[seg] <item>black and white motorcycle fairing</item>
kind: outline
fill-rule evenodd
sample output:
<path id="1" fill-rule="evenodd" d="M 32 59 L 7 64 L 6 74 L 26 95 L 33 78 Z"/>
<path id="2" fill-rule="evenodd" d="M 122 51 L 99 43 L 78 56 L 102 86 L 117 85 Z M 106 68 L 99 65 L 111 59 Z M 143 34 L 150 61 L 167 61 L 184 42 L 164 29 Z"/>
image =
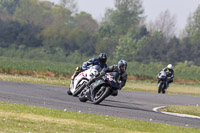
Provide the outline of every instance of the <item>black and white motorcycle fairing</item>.
<path id="1" fill-rule="evenodd" d="M 74 79 L 74 81 L 71 81 L 70 87 L 69 88 L 67 92 L 70 95 L 77 96 L 82 90 L 86 85 L 90 79 L 97 75 L 101 69 L 100 66 L 96 65 L 95 65 L 93 66 L 92 66 L 88 69 L 78 74 Z"/>
<path id="2" fill-rule="evenodd" d="M 167 77 L 168 73 L 168 72 L 162 70 L 157 76 L 158 80 L 158 93 L 160 93 L 162 92 L 164 95 L 168 86 L 167 84 L 168 84 L 167 80 L 168 76 Z"/>

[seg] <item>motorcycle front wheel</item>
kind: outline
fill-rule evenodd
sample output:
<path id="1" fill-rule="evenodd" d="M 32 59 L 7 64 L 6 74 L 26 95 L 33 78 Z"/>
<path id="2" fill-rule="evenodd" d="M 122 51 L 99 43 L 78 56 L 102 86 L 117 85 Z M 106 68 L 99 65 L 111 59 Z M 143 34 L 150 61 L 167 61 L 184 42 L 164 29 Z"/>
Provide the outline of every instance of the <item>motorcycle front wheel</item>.
<path id="1" fill-rule="evenodd" d="M 158 93 L 161 93 L 162 89 L 163 83 L 161 80 L 158 85 Z"/>
<path id="2" fill-rule="evenodd" d="M 75 90 L 73 94 L 71 95 L 76 96 L 85 88 L 86 84 L 87 83 L 82 83 L 84 84 L 78 84 L 78 85 Z"/>
<path id="3" fill-rule="evenodd" d="M 93 103 L 96 104 L 98 104 L 102 102 L 106 97 L 110 95 L 111 89 L 110 91 L 110 87 L 108 87 L 102 86 L 94 95 Z"/>
<path id="4" fill-rule="evenodd" d="M 163 84 L 162 91 L 163 94 L 165 94 L 166 90 L 166 84 Z"/>

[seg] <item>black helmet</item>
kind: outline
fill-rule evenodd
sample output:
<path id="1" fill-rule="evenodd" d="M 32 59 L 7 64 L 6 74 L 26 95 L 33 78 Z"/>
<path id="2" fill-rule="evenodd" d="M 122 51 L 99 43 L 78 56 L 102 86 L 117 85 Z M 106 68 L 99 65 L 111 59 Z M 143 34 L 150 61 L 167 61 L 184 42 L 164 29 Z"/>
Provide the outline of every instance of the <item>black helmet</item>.
<path id="1" fill-rule="evenodd" d="M 101 65 L 104 65 L 106 63 L 107 59 L 107 55 L 104 53 L 100 53 L 99 56 L 99 61 Z"/>
<path id="2" fill-rule="evenodd" d="M 127 66 L 127 62 L 124 60 L 120 60 L 118 63 L 118 69 L 122 72 L 126 71 Z"/>

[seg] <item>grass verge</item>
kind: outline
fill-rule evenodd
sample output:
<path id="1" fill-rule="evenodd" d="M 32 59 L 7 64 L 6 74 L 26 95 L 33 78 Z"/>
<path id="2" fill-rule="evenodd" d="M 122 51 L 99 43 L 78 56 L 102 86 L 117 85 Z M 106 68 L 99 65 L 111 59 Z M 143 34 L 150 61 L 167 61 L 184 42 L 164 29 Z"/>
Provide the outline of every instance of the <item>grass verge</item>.
<path id="1" fill-rule="evenodd" d="M 159 124 L 150 122 L 138 121 L 134 120 L 117 118 L 108 116 L 97 115 L 82 113 L 66 111 L 49 109 L 43 108 L 24 105 L 5 103 L 0 101 L 0 132 L 18 132 L 23 133 L 32 132 L 47 133 L 45 132 L 52 133 L 68 133 L 66 132 L 75 133 L 106 133 L 110 132 L 119 133 L 169 133 L 173 132 L 176 133 L 196 133 L 200 132 L 200 129 L 181 127 L 163 124 Z"/>
<path id="2" fill-rule="evenodd" d="M 62 78 L 54 77 L 38 76 L 30 76 L 16 75 L 18 74 L 12 75 L 4 74 L 0 74 L 0 80 L 5 81 L 23 82 L 30 83 L 45 84 L 54 85 L 65 86 L 69 86 L 70 84 L 70 79 L 68 78 Z"/>
<path id="3" fill-rule="evenodd" d="M 200 96 L 200 84 L 196 83 L 197 84 L 186 84 L 172 83 L 167 90 L 166 93 L 171 94 L 186 94 Z M 129 80 L 126 84 L 126 86 L 122 89 L 124 90 L 139 91 L 152 92 L 157 93 L 158 91 L 158 87 L 156 82 L 154 81 L 141 81 Z"/>
<path id="4" fill-rule="evenodd" d="M 193 106 L 186 105 L 188 106 L 173 105 L 175 106 L 168 106 L 164 108 L 161 109 L 162 112 L 170 112 L 174 113 L 187 114 L 191 115 L 198 116 L 200 117 L 200 106 L 199 105 Z"/>

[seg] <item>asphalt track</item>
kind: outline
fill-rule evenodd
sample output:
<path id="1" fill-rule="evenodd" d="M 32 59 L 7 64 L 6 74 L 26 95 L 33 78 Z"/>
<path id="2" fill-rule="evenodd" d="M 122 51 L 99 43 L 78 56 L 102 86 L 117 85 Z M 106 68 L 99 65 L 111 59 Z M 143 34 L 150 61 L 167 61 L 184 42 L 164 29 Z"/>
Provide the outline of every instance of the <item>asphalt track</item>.
<path id="1" fill-rule="evenodd" d="M 55 109 L 72 111 L 88 113 L 99 114 L 117 117 L 139 120 L 154 122 L 158 123 L 162 123 L 187 127 L 198 128 L 200 129 L 200 119 L 194 118 L 187 118 L 169 115 L 158 112 L 153 111 L 153 108 L 162 106 L 175 105 L 200 105 L 200 97 L 191 96 L 185 95 L 180 95 L 162 94 L 142 92 L 126 91 L 120 91 L 118 96 L 115 97 L 111 96 L 109 97 L 99 105 L 95 105 L 90 102 L 83 103 L 79 101 L 78 97 L 73 97 L 66 94 L 67 87 L 35 84 L 29 83 L 10 82 L 4 81 L 0 81 L 0 101 L 37 106 Z"/>

